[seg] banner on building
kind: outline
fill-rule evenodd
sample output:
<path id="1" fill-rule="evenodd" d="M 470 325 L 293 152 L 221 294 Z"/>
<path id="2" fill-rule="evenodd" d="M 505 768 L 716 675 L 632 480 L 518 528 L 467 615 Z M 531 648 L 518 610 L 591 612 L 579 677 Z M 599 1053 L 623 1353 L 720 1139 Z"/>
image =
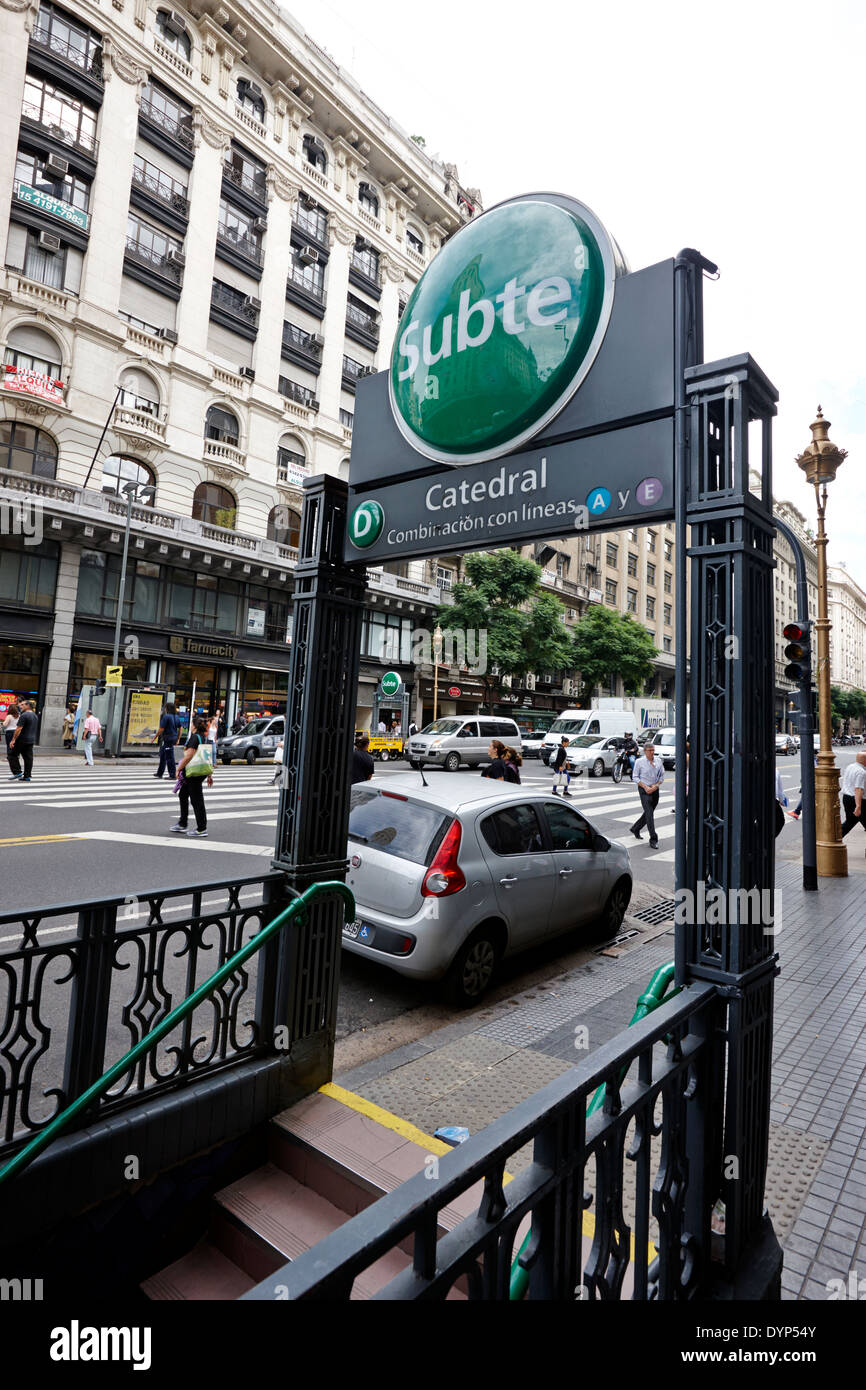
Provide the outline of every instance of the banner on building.
<path id="1" fill-rule="evenodd" d="M 35 396 L 59 404 L 63 402 L 63 382 L 18 366 L 6 364 L 2 383 L 5 389 Z"/>

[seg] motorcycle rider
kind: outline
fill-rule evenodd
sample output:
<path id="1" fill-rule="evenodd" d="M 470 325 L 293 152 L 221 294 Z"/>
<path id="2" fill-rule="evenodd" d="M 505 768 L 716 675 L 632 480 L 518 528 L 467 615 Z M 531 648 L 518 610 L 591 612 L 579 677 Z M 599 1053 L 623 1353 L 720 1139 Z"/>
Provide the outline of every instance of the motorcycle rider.
<path id="1" fill-rule="evenodd" d="M 622 747 L 622 752 L 628 757 L 630 773 L 633 773 L 635 763 L 639 754 L 639 747 L 632 732 L 625 734 Z"/>

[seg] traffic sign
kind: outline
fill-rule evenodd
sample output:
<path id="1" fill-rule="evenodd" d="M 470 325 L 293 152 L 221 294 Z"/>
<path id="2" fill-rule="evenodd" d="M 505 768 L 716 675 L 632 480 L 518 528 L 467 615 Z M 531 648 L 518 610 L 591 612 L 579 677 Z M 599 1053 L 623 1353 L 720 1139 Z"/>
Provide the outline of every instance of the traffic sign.
<path id="1" fill-rule="evenodd" d="M 122 686 L 123 666 L 109 666 L 106 670 L 105 684 L 109 686 Z"/>

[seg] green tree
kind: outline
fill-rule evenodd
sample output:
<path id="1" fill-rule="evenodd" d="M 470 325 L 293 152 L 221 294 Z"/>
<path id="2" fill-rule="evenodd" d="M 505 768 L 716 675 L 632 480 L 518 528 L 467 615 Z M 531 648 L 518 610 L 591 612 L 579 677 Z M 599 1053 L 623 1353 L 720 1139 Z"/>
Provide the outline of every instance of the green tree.
<path id="1" fill-rule="evenodd" d="M 558 599 L 540 592 L 538 586 L 541 567 L 512 549 L 470 555 L 465 561 L 466 581 L 453 586 L 454 603 L 439 608 L 438 621 L 443 630 L 468 633 L 486 632 L 487 670 L 478 674 L 485 687 L 485 706 L 489 711 L 503 696 L 503 677 L 521 678 L 530 673 L 562 670 L 571 668 L 571 643 L 563 622 L 564 608 Z"/>
<path id="2" fill-rule="evenodd" d="M 614 673 L 622 677 L 626 694 L 640 694 L 646 682 L 653 673 L 653 663 L 657 650 L 649 633 L 628 614 L 623 614 L 599 605 L 591 607 L 577 625 L 572 639 L 572 663 L 581 674 L 581 707 L 590 707 L 594 688 Z"/>
<path id="3" fill-rule="evenodd" d="M 838 731 L 842 725 L 850 716 L 850 693 L 837 685 L 831 685 L 830 691 L 831 695 L 831 721 L 834 731 Z"/>

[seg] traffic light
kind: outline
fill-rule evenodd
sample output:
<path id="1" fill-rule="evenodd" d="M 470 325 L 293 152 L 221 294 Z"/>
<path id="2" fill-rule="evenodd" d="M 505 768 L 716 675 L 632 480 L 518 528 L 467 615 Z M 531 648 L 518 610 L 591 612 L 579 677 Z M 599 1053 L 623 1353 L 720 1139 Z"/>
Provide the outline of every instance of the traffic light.
<path id="1" fill-rule="evenodd" d="M 106 681 L 103 679 L 96 683 L 93 689 L 93 697 L 105 696 L 106 690 Z"/>
<path id="2" fill-rule="evenodd" d="M 811 681 L 811 654 L 810 650 L 811 624 L 791 622 L 783 628 L 783 636 L 787 643 L 784 650 L 784 655 L 787 662 L 785 669 L 785 677 L 793 682 L 802 683 Z"/>

